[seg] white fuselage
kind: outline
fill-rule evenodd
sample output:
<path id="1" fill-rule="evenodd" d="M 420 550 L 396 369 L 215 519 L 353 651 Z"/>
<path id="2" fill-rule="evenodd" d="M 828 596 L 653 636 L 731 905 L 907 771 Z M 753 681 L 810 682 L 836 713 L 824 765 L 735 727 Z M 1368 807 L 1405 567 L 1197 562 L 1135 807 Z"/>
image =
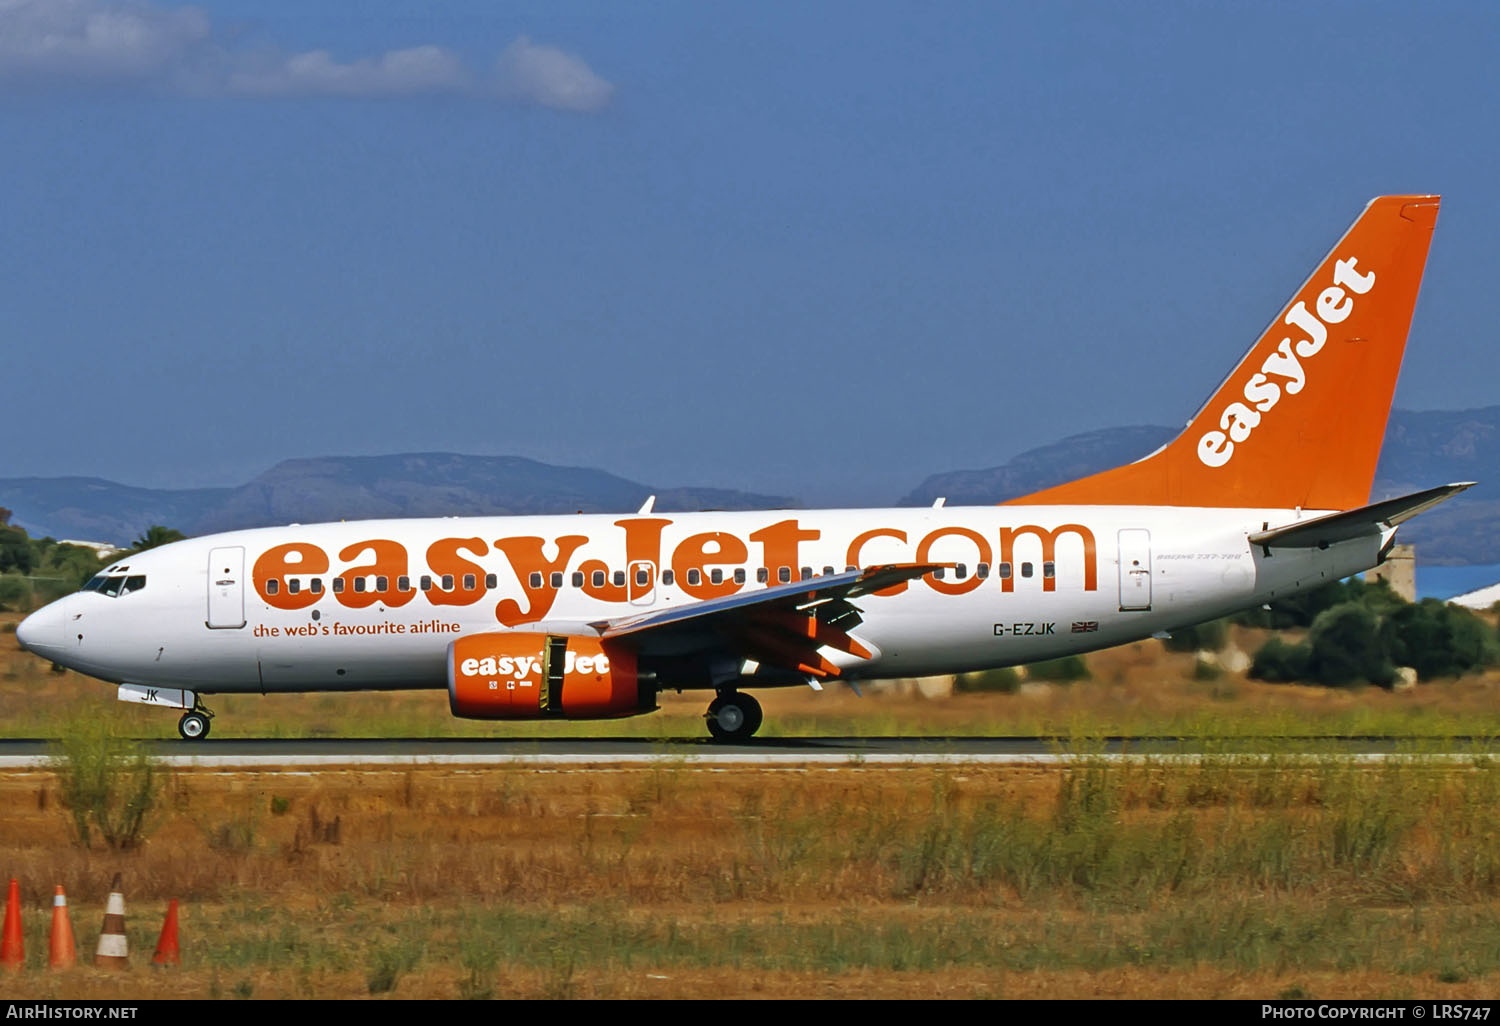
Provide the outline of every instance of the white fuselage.
<path id="1" fill-rule="evenodd" d="M 832 571 L 894 563 L 949 564 L 941 580 L 932 575 L 854 601 L 864 620 L 853 632 L 870 657 L 830 654 L 847 679 L 870 679 L 952 673 L 1031 662 L 1104 647 L 1189 625 L 1370 568 L 1390 532 L 1327 547 L 1265 551 L 1246 540 L 1249 533 L 1316 515 L 1298 510 L 1085 506 L 989 506 L 948 508 L 463 518 L 367 521 L 246 530 L 184 541 L 120 559 L 112 574 L 145 580 L 124 595 L 85 590 L 57 601 L 26 620 L 22 642 L 41 655 L 104 680 L 215 693 L 446 687 L 447 646 L 461 635 L 501 631 L 576 633 L 589 624 Z M 714 686 L 708 676 L 665 686 Z"/>

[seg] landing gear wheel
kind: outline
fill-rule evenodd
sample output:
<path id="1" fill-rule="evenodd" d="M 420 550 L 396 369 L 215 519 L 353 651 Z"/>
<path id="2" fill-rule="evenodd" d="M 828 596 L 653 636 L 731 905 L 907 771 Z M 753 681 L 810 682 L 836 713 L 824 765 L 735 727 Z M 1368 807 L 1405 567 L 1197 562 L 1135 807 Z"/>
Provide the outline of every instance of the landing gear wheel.
<path id="1" fill-rule="evenodd" d="M 730 743 L 748 740 L 759 728 L 763 720 L 762 706 L 751 696 L 737 692 L 728 692 L 721 695 L 711 703 L 705 717 L 709 732 L 715 741 Z"/>
<path id="2" fill-rule="evenodd" d="M 207 737 L 210 731 L 210 718 L 202 712 L 195 710 L 184 714 L 179 721 L 178 728 L 180 735 L 184 740 L 193 741 L 201 740 Z"/>

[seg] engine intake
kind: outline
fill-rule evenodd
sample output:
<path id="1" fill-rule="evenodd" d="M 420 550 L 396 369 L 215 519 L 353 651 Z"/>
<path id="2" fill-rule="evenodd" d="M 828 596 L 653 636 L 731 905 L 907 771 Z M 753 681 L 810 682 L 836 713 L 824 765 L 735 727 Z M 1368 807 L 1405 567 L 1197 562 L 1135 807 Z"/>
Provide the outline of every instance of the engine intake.
<path id="1" fill-rule="evenodd" d="M 464 636 L 449 645 L 447 678 L 451 712 L 457 717 L 479 719 L 526 719 L 548 717 L 579 719 L 614 718 L 639 714 L 656 709 L 656 688 L 639 679 L 634 649 L 584 636 L 528 633 L 489 633 Z"/>

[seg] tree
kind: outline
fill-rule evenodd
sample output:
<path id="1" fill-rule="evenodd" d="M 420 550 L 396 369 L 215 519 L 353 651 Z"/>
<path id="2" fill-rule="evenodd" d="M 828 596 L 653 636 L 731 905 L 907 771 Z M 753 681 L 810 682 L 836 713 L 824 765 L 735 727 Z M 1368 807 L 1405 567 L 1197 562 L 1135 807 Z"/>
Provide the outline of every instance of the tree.
<path id="1" fill-rule="evenodd" d="M 132 544 L 130 551 L 135 552 L 143 551 L 185 539 L 186 536 L 179 531 L 160 525 L 152 525 L 147 531 Z"/>
<path id="2" fill-rule="evenodd" d="M 1453 676 L 1494 663 L 1500 656 L 1500 645 L 1491 629 L 1468 610 L 1433 599 L 1427 599 L 1418 604 L 1404 606 L 1386 616 L 1380 632 L 1384 645 L 1397 664 L 1414 667 L 1422 680 L 1445 676 Z"/>
<path id="3" fill-rule="evenodd" d="M 12 510 L 0 506 L 0 526 L 4 526 L 9 525 L 10 519 L 12 515 Z"/>
<path id="4" fill-rule="evenodd" d="M 1308 639 L 1311 649 L 1310 675 L 1320 683 L 1332 686 L 1345 686 L 1363 681 L 1387 688 L 1396 677 L 1379 634 L 1379 622 L 1375 614 L 1360 601 L 1342 603 L 1320 613 L 1314 621 Z"/>
<path id="5" fill-rule="evenodd" d="M 22 574 L 30 574 L 36 565 L 37 558 L 36 550 L 24 530 L 16 527 L 0 527 L 0 572 L 16 571 Z"/>

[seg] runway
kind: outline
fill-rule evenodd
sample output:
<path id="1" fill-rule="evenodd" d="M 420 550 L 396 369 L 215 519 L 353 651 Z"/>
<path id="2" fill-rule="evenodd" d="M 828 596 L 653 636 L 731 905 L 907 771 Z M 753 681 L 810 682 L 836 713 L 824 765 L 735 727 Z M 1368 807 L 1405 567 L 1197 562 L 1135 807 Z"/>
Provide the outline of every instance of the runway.
<path id="1" fill-rule="evenodd" d="M 1491 759 L 1500 753 L 1500 740 L 1489 738 L 1420 739 L 1366 736 L 1356 737 L 1198 739 L 1157 737 L 1118 737 L 1073 741 L 1033 737 L 889 737 L 765 738 L 738 745 L 720 745 L 705 739 L 526 738 L 364 739 L 209 739 L 198 742 L 148 740 L 148 749 L 166 765 L 183 768 L 272 770 L 378 766 L 593 766 L 604 768 L 648 765 L 719 766 L 845 766 L 958 765 L 1051 766 L 1096 759 L 1114 762 L 1177 761 L 1219 758 L 1301 761 L 1333 758 L 1343 761 L 1374 762 L 1405 757 L 1449 763 Z M 0 740 L 0 769 L 36 769 L 48 766 L 49 743 L 41 739 Z"/>

